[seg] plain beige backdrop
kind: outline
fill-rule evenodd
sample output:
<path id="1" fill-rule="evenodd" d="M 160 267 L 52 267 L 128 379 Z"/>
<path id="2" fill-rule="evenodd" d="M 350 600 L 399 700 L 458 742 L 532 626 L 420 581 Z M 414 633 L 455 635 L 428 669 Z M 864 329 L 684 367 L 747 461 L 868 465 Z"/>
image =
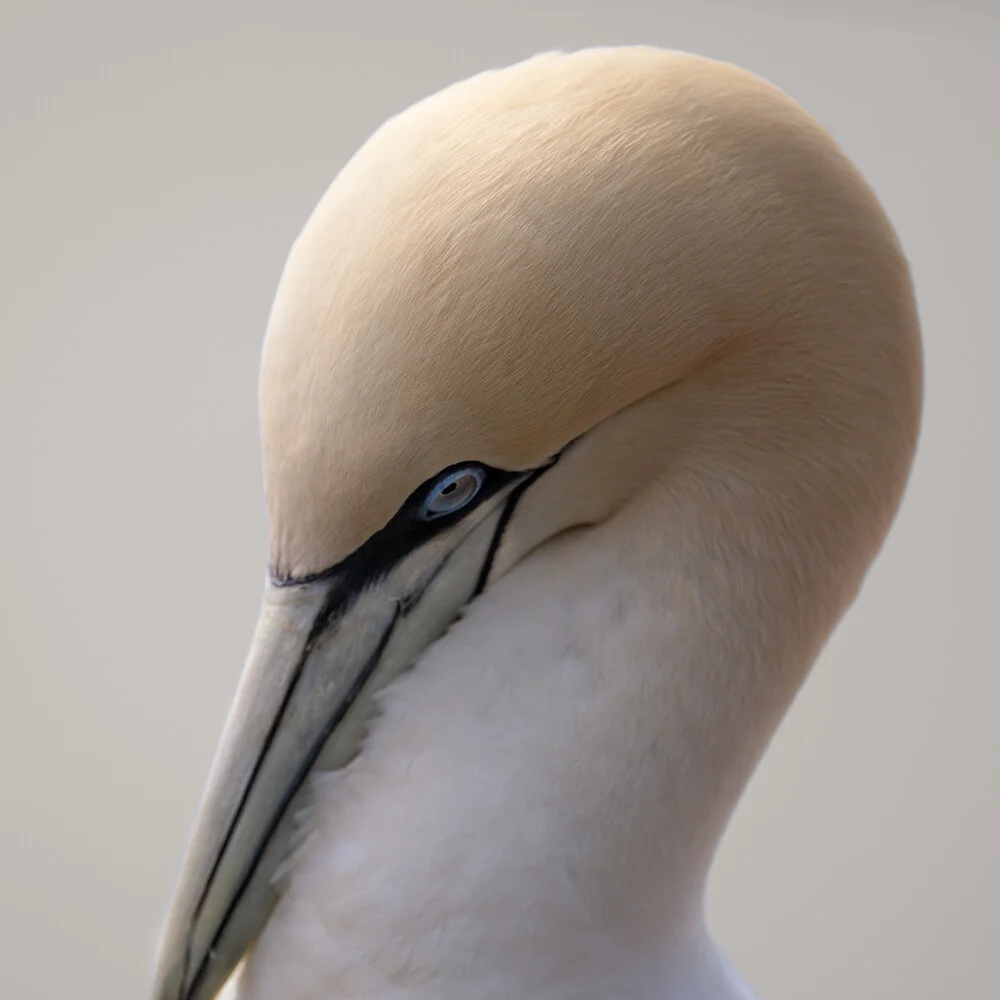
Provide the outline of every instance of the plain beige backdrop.
<path id="1" fill-rule="evenodd" d="M 996 997 L 1000 917 L 1000 535 L 1000 340 L 996 309 L 1000 272 L 1000 4 L 762 0 L 744 3 L 637 0 L 422 0 L 257 3 L 4 0 L 0 15 L 0 254 L 0 997 L 21 1000 L 145 1000 L 154 941 L 257 610 L 265 557 L 256 432 L 256 360 L 267 311 L 286 251 L 312 205 L 353 150 L 389 115 L 455 79 L 547 49 L 637 41 L 684 49 L 739 63 L 777 83 L 828 126 L 874 185 L 898 228 L 914 270 L 926 340 L 927 394 L 923 437 L 905 506 L 857 604 L 834 636 L 751 785 L 724 843 L 711 886 L 710 918 L 717 935 L 764 1000 L 926 1000 Z"/>

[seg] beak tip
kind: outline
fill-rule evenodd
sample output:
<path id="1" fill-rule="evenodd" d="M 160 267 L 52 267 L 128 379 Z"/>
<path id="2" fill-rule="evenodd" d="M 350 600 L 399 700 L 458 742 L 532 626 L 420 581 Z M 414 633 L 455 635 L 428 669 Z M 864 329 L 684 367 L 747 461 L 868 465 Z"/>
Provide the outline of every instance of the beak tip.
<path id="1" fill-rule="evenodd" d="M 181 927 L 187 925 L 187 921 L 178 920 L 178 908 L 175 906 L 168 915 L 168 919 L 164 926 L 156 950 L 149 1000 L 193 1000 L 185 991 L 185 985 L 188 947 L 188 943 Z"/>

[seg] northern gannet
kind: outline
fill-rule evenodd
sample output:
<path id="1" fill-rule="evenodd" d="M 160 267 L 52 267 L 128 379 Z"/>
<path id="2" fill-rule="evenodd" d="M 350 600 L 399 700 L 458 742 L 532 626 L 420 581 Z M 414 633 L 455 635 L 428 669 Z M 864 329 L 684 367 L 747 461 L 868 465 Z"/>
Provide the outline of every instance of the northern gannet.
<path id="1" fill-rule="evenodd" d="M 825 130 L 778 89 L 740 68 L 682 53 L 633 46 L 542 55 L 452 86 L 385 123 L 343 169 L 294 243 L 277 292 L 263 347 L 260 406 L 270 565 L 259 624 L 204 798 L 160 948 L 155 1000 L 211 1000 L 230 976 L 238 1000 L 733 1000 L 751 995 L 706 932 L 702 896 L 715 849 L 741 791 L 828 634 L 851 602 L 896 513 L 913 458 L 923 397 L 920 333 L 907 262 L 876 196 Z"/>

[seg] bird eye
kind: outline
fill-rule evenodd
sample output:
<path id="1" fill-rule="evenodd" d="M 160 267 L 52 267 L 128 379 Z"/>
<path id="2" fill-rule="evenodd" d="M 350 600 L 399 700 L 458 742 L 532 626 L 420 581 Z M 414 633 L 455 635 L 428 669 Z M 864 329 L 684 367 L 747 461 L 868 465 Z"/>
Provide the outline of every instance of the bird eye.
<path id="1" fill-rule="evenodd" d="M 419 516 L 425 520 L 431 520 L 454 512 L 465 506 L 479 493 L 484 481 L 483 471 L 475 467 L 465 467 L 442 476 L 431 489 L 420 507 Z"/>

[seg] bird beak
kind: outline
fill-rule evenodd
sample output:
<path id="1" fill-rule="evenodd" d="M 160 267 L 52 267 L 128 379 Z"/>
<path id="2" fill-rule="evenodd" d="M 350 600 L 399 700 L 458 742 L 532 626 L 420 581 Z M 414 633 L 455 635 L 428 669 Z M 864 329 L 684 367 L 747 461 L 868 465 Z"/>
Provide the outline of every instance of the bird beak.
<path id="1" fill-rule="evenodd" d="M 154 990 L 155 1000 L 212 1000 L 261 930 L 278 898 L 274 877 L 291 852 L 297 814 L 306 802 L 311 772 L 342 768 L 358 751 L 377 692 L 415 662 L 420 653 L 446 629 L 484 580 L 509 509 L 515 501 L 519 477 L 463 519 L 412 545 L 396 536 L 380 542 L 377 535 L 322 578 L 284 585 L 268 584 L 249 656 L 205 792 L 160 947 Z"/>

